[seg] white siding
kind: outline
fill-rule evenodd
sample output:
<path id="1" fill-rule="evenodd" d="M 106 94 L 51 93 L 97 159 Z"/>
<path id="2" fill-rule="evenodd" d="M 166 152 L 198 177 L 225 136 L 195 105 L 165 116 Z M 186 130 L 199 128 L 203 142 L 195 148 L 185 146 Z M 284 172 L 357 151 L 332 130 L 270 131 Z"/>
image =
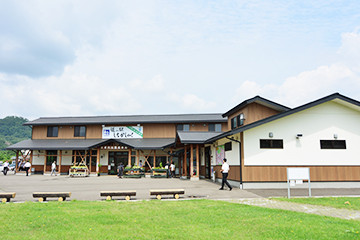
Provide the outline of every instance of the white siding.
<path id="1" fill-rule="evenodd" d="M 245 165 L 252 166 L 261 165 L 272 166 L 276 165 L 301 166 L 313 166 L 320 165 L 324 166 L 337 165 L 352 165 L 350 166 L 360 165 L 360 113 L 357 111 L 333 102 L 328 102 L 317 106 L 257 127 L 244 132 L 244 149 Z M 260 139 L 269 139 L 269 132 L 273 133 L 273 139 L 283 139 L 284 149 L 260 149 Z M 346 149 L 329 149 L 331 150 L 320 149 L 320 140 L 334 140 L 334 134 L 338 135 L 338 140 L 346 140 Z M 296 134 L 303 134 L 303 137 L 296 139 Z"/>

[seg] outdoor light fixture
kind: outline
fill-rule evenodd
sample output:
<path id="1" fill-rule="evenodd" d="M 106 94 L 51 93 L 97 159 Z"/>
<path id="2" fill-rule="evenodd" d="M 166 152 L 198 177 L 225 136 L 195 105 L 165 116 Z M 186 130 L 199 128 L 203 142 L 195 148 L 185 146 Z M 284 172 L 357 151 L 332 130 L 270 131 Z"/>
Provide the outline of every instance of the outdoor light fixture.
<path id="1" fill-rule="evenodd" d="M 334 137 L 335 140 L 336 138 L 337 140 L 338 136 L 335 132 Z"/>
<path id="2" fill-rule="evenodd" d="M 296 137 L 298 139 L 304 135 L 302 134 L 297 134 Z"/>
<path id="3" fill-rule="evenodd" d="M 269 137 L 272 138 L 273 137 L 273 133 L 271 132 L 269 132 Z"/>

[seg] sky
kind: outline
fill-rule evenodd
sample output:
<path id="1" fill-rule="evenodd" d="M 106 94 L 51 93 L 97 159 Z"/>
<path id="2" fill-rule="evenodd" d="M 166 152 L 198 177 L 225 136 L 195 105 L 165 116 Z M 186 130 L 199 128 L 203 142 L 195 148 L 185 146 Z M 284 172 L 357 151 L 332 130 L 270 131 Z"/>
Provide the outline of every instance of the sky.
<path id="1" fill-rule="evenodd" d="M 131 115 L 154 114 L 213 113 L 224 113 L 243 101 L 258 95 L 289 107 L 295 107 L 337 92 L 360 102 L 360 1 L 307 0 L 299 1 L 208 1 L 106 0 L 102 1 L 88 0 L 38 0 L 16 1 L 0 0 L 0 119 L 9 116 L 21 116 L 31 120 L 41 117 Z"/>

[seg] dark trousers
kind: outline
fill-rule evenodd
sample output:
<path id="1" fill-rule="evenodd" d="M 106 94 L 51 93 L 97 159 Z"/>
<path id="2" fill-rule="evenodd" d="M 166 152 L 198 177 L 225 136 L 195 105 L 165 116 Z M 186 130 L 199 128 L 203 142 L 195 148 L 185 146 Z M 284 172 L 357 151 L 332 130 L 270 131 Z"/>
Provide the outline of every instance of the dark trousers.
<path id="1" fill-rule="evenodd" d="M 26 177 L 27 175 L 28 177 L 29 167 L 25 167 L 26 175 Z"/>
<path id="2" fill-rule="evenodd" d="M 222 184 L 221 188 L 224 188 L 224 184 L 225 184 L 229 187 L 228 188 L 232 189 L 232 188 L 228 182 L 227 180 L 228 174 L 229 173 L 222 173 Z"/>
<path id="3" fill-rule="evenodd" d="M 4 167 L 3 170 L 4 175 L 7 175 L 8 168 L 6 167 Z"/>

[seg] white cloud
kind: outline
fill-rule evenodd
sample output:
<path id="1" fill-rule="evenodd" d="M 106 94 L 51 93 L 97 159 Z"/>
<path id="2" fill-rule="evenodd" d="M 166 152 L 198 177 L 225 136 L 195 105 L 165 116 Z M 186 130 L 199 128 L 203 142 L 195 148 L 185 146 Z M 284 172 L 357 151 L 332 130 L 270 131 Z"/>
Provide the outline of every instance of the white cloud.
<path id="1" fill-rule="evenodd" d="M 185 109 L 188 113 L 197 112 L 213 112 L 216 107 L 216 103 L 212 101 L 208 102 L 194 94 L 187 94 L 183 95 L 175 94 L 171 94 L 167 96 L 168 100 L 176 104 L 174 107 L 175 108 Z"/>
<path id="2" fill-rule="evenodd" d="M 262 84 L 252 81 L 245 81 L 240 87 L 236 89 L 236 93 L 233 99 L 238 101 L 247 99 L 257 95 L 261 95 L 270 99 L 291 107 L 295 107 L 302 104 L 333 93 L 338 92 L 353 98 L 359 98 L 360 94 L 358 90 L 360 86 L 360 35 L 356 32 L 342 34 L 342 45 L 339 50 L 337 56 L 338 62 L 329 65 L 319 66 L 314 70 L 301 72 L 300 74 L 286 78 L 282 83 L 277 85 L 273 84 Z"/>

